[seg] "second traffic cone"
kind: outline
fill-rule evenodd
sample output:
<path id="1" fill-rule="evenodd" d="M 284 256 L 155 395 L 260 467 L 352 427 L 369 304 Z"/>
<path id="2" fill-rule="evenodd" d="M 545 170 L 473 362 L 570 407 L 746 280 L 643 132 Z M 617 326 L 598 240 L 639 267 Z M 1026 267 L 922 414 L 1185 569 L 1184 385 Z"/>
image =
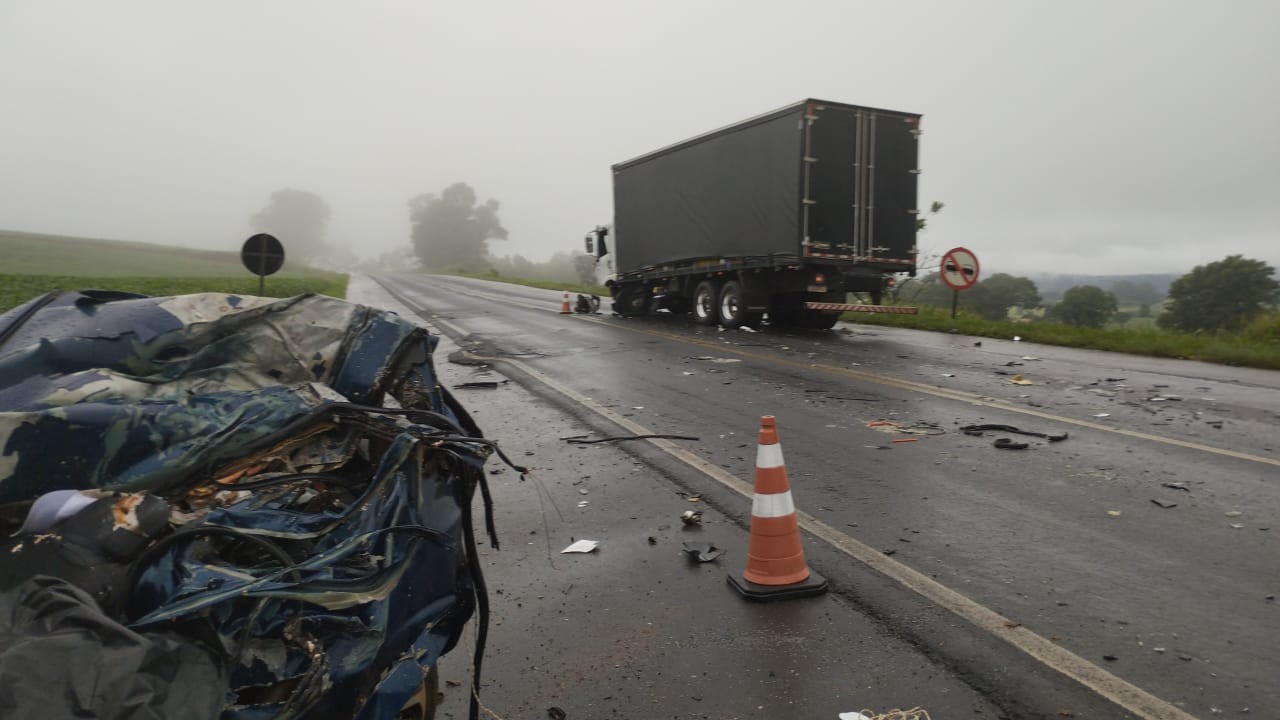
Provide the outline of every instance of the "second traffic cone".
<path id="1" fill-rule="evenodd" d="M 562 304 L 560 314 L 572 314 L 569 293 L 566 289 L 563 294 Z"/>
<path id="2" fill-rule="evenodd" d="M 821 594 L 827 590 L 827 581 L 807 567 L 801 542 L 796 513 L 773 415 L 761 417 L 747 566 L 741 577 L 730 573 L 728 580 L 730 585 L 749 600 L 765 601 L 786 599 Z"/>

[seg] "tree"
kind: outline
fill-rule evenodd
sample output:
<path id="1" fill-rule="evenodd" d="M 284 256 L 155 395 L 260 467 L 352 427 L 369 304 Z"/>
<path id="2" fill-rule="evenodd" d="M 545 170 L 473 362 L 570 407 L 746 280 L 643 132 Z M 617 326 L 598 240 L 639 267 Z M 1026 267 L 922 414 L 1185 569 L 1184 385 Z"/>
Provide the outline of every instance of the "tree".
<path id="1" fill-rule="evenodd" d="M 444 189 L 440 195 L 424 194 L 410 200 L 411 237 L 415 253 L 424 267 L 434 269 L 453 268 L 470 271 L 479 271 L 487 269 L 488 239 L 507 239 L 508 233 L 498 219 L 499 201 L 491 199 L 478 206 L 475 192 L 468 184 L 459 182 Z"/>
<path id="2" fill-rule="evenodd" d="M 985 318 L 993 320 L 1007 320 L 1010 307 L 1038 307 L 1042 301 L 1035 283 L 1028 278 L 1001 273 L 996 273 L 981 281 L 970 289 L 963 291 L 960 300 L 961 305 Z"/>
<path id="3" fill-rule="evenodd" d="M 1163 297 L 1160 293 L 1151 283 L 1126 280 L 1120 280 L 1113 283 L 1109 289 L 1116 299 L 1118 304 L 1146 306 L 1159 302 Z"/>
<path id="4" fill-rule="evenodd" d="M 1276 270 L 1262 261 L 1244 258 L 1240 255 L 1232 255 L 1220 261 L 1197 267 L 1173 282 L 1169 290 L 1170 305 L 1157 321 L 1161 327 L 1189 332 L 1211 331 L 1221 329 L 1233 332 L 1239 331 L 1253 319 L 1280 302 L 1280 284 L 1272 277 Z"/>
<path id="5" fill-rule="evenodd" d="M 325 238 L 331 209 L 319 195 L 306 191 L 286 188 L 272 192 L 266 207 L 251 216 L 250 223 L 255 230 L 275 235 L 281 242 L 285 249 L 287 257 L 305 262 L 320 256 L 326 252 Z"/>
<path id="6" fill-rule="evenodd" d="M 1050 308 L 1048 315 L 1049 319 L 1071 325 L 1096 328 L 1102 327 L 1117 314 L 1118 307 L 1115 295 L 1092 285 L 1073 286 L 1065 292 L 1062 299 Z"/>

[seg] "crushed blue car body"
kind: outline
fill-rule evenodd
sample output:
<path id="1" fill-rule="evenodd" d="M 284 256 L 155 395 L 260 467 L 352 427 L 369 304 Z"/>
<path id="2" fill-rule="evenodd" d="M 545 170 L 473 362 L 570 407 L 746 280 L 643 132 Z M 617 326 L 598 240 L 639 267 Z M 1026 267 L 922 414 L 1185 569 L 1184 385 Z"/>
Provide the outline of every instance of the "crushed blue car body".
<path id="1" fill-rule="evenodd" d="M 155 298 L 86 291 L 52 293 L 0 315 L 0 681 L 0 717 L 197 718 L 393 718 L 422 691 L 429 669 L 458 643 L 465 623 L 488 610 L 471 524 L 471 501 L 480 489 L 491 543 L 497 547 L 483 465 L 496 449 L 438 380 L 432 360 L 436 337 L 391 313 L 311 294 L 282 300 L 217 294 Z M 479 623 L 471 710 L 475 716 L 485 624 Z"/>

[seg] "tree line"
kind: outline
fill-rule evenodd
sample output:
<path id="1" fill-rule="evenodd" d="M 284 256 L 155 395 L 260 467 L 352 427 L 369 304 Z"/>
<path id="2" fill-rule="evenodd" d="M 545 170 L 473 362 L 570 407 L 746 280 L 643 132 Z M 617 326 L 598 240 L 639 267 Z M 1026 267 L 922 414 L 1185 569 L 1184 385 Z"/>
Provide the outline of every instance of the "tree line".
<path id="1" fill-rule="evenodd" d="M 1122 305 L 1136 306 L 1136 317 L 1156 316 L 1156 325 L 1165 329 L 1193 333 L 1222 331 L 1238 332 L 1268 314 L 1275 314 L 1280 303 L 1280 283 L 1274 278 L 1275 269 L 1259 260 L 1232 255 L 1221 260 L 1196 267 L 1173 282 L 1164 297 L 1149 284 L 1121 281 L 1106 289 L 1088 283 L 1069 288 L 1057 302 L 1045 303 L 1032 279 L 1004 273 L 993 274 L 959 295 L 960 304 L 966 310 L 989 320 L 1008 320 L 1012 313 L 1020 317 L 1037 316 L 1046 320 L 1076 326 L 1100 328 L 1114 321 L 1128 319 L 1120 310 Z M 902 283 L 892 294 L 901 303 L 950 307 L 953 291 L 943 283 L 937 272 Z"/>

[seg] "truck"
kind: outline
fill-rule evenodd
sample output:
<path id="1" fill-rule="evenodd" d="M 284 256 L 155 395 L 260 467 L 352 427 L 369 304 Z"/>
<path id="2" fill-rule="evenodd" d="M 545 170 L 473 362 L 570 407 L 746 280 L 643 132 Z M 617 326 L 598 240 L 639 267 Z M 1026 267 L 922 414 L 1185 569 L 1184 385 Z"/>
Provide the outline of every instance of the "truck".
<path id="1" fill-rule="evenodd" d="M 616 314 L 632 317 L 659 310 L 691 315 L 698 324 L 731 327 L 759 325 L 766 316 L 770 325 L 830 329 L 844 311 L 914 313 L 914 308 L 881 306 L 883 292 L 899 273 L 916 274 L 918 147 L 921 115 L 814 99 L 808 99 L 662 148 L 612 166 L 614 222 L 594 227 L 585 238 L 586 253 L 595 257 L 596 281 L 610 290 Z M 871 303 L 848 303 L 849 293 L 866 293 Z"/>

